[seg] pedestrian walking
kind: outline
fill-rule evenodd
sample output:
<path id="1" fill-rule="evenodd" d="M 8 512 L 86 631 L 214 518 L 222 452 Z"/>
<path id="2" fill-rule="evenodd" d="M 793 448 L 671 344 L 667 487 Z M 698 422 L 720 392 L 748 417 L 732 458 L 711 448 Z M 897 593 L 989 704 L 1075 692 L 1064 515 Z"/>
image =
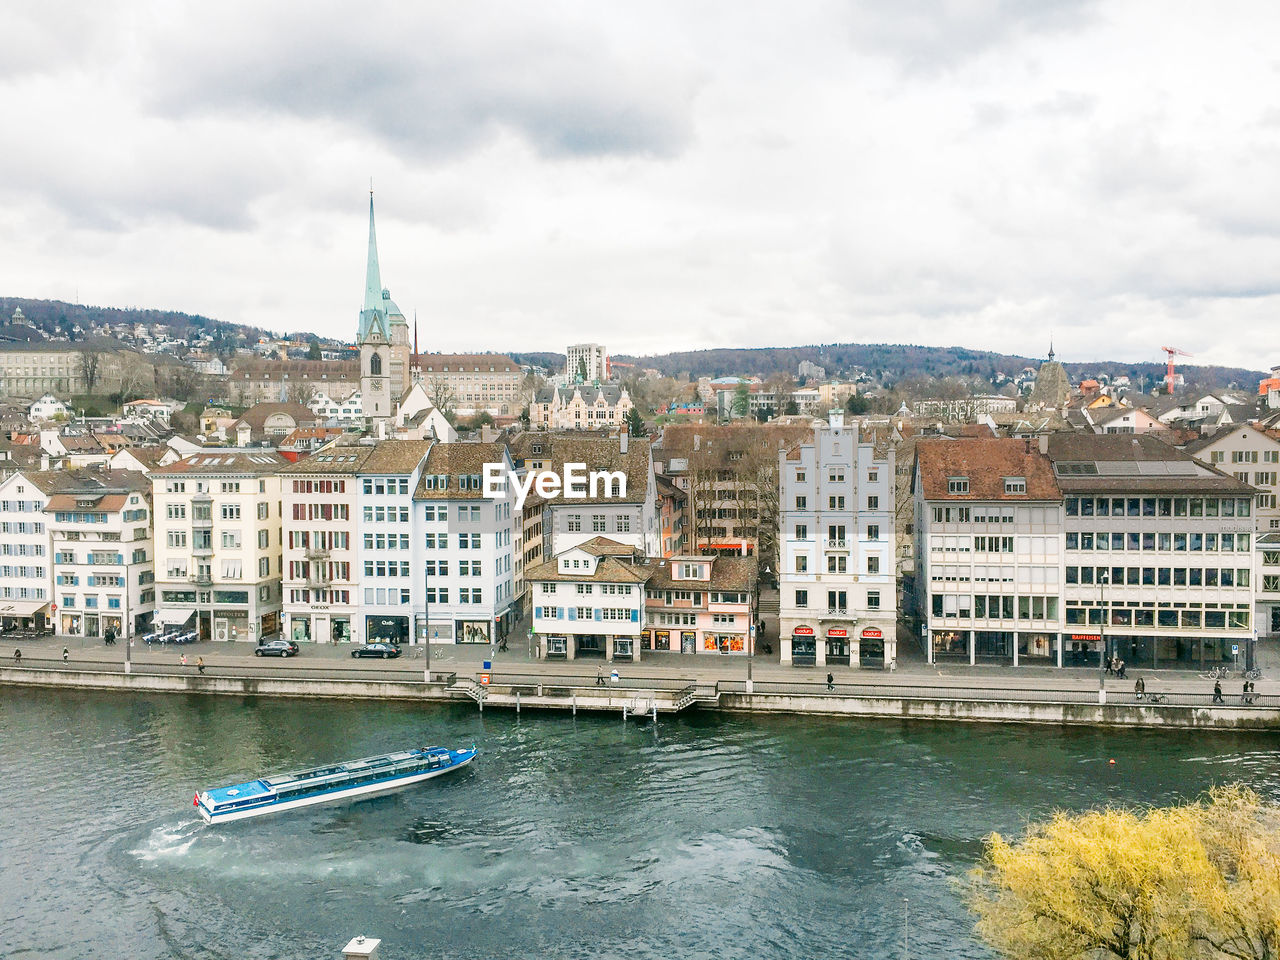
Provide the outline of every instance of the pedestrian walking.
<path id="1" fill-rule="evenodd" d="M 69 662 L 69 650 L 65 645 L 62 652 L 62 658 L 64 663 Z"/>
<path id="2" fill-rule="evenodd" d="M 21 664 L 22 654 L 20 649 L 15 649 L 13 656 L 13 658 L 16 664 Z"/>
<path id="3" fill-rule="evenodd" d="M 180 656 L 181 665 L 186 666 L 188 661 L 187 662 L 187 657 L 185 653 Z"/>
<path id="4" fill-rule="evenodd" d="M 1117 675 L 1119 679 L 1126 679 L 1126 662 L 1119 659 L 1117 667 Z"/>
<path id="5" fill-rule="evenodd" d="M 205 665 L 202 657 L 198 657 L 196 663 L 199 673 L 203 674 L 205 669 Z"/>
<path id="6" fill-rule="evenodd" d="M 1105 663 L 1105 671 L 1106 675 L 1113 675 L 1115 671 L 1114 669 L 1115 663 L 1114 658 L 1108 657 Z"/>
<path id="7" fill-rule="evenodd" d="M 1145 684 L 1143 679 L 1139 677 L 1135 681 L 1135 696 L 1137 700 L 1142 700 L 1145 693 Z"/>
<path id="8" fill-rule="evenodd" d="M 827 682 L 827 688 L 829 691 L 834 689 L 834 677 L 832 673 L 828 673 L 826 678 Z"/>
<path id="9" fill-rule="evenodd" d="M 602 667 L 598 667 L 597 670 L 596 685 L 601 686 L 605 686 L 605 681 Z"/>
<path id="10" fill-rule="evenodd" d="M 1221 682 L 1215 681 L 1212 703 L 1225 703 L 1222 694 Z"/>

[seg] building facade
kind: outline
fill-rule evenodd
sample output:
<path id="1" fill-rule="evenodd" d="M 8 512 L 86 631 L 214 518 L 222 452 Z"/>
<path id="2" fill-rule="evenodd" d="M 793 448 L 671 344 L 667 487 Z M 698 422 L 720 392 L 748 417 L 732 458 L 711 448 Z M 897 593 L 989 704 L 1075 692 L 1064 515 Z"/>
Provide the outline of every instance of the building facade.
<path id="1" fill-rule="evenodd" d="M 414 543 L 420 550 L 415 568 L 425 588 L 424 603 L 420 605 L 420 621 L 429 632 L 432 643 L 492 643 L 506 636 L 518 613 L 515 603 L 516 508 L 511 490 L 505 485 L 501 497 L 484 497 L 485 465 L 498 464 L 506 477 L 513 464 L 505 445 L 494 443 L 464 443 L 434 444 L 412 499 L 419 533 Z"/>
<path id="2" fill-rule="evenodd" d="M 50 496 L 67 478 L 56 473 L 33 471 L 17 471 L 0 482 L 0 627 L 43 630 L 53 620 L 50 604 L 54 602 L 52 540 L 45 509 Z"/>
<path id="3" fill-rule="evenodd" d="M 545 386 L 534 395 L 530 404 L 530 423 L 547 430 L 595 430 L 621 424 L 635 405 L 624 385 L 613 383 L 592 384 L 587 383 L 568 386 Z"/>
<path id="4" fill-rule="evenodd" d="M 259 642 L 280 633 L 283 596 L 280 469 L 288 462 L 277 454 L 265 451 L 249 453 L 212 452 L 193 455 L 153 470 L 150 475 L 155 515 L 156 622 L 165 626 L 194 628 L 201 640 Z"/>
<path id="5" fill-rule="evenodd" d="M 842 413 L 833 410 L 826 425 L 816 428 L 812 442 L 801 443 L 780 454 L 779 561 L 779 633 L 781 662 L 802 665 L 846 664 L 884 666 L 896 659 L 896 600 L 894 498 L 894 454 L 886 439 L 862 432 L 856 423 L 846 427 Z"/>
<path id="6" fill-rule="evenodd" d="M 603 383 L 610 379 L 607 355 L 604 345 L 594 343 L 570 344 L 566 352 L 567 359 L 565 371 L 568 383 Z"/>
<path id="7" fill-rule="evenodd" d="M 496 354 L 444 354 L 416 354 L 413 359 L 412 381 L 422 385 L 435 407 L 467 416 L 485 412 L 493 416 L 507 416 L 520 413 L 524 400 L 521 394 L 523 370 L 508 357 Z"/>

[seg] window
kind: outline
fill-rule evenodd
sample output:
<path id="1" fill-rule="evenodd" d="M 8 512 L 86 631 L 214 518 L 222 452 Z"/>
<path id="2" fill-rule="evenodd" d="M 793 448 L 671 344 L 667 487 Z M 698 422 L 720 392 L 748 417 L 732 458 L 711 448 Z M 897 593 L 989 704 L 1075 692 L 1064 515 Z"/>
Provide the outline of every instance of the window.
<path id="1" fill-rule="evenodd" d="M 867 501 L 867 508 L 870 510 L 879 510 L 879 496 L 868 496 Z"/>
<path id="2" fill-rule="evenodd" d="M 795 606 L 799 608 L 807 608 L 808 604 L 808 593 L 806 589 L 798 589 L 795 593 Z"/>
<path id="3" fill-rule="evenodd" d="M 877 556 L 867 556 L 867 574 L 878 574 L 880 571 L 880 558 Z"/>
<path id="4" fill-rule="evenodd" d="M 795 538 L 799 540 L 804 540 L 808 539 L 807 534 L 807 525 L 803 524 L 797 524 L 795 528 Z"/>
<path id="5" fill-rule="evenodd" d="M 804 496 L 797 496 L 795 499 L 797 511 L 807 509 L 807 498 Z"/>
<path id="6" fill-rule="evenodd" d="M 568 515 L 567 522 L 567 528 L 569 532 L 580 532 L 582 528 L 582 515 L 574 514 L 572 515 Z"/>
<path id="7" fill-rule="evenodd" d="M 954 495 L 967 495 L 969 492 L 969 479 L 966 477 L 950 477 L 948 480 L 948 493 Z"/>
<path id="8" fill-rule="evenodd" d="M 872 524 L 867 526 L 867 536 L 868 540 L 876 541 L 880 539 L 880 530 L 879 525 Z"/>
<path id="9" fill-rule="evenodd" d="M 241 508 L 239 504 L 223 504 L 221 507 L 221 516 L 222 520 L 240 519 L 241 515 Z"/>
<path id="10" fill-rule="evenodd" d="M 801 555 L 795 558 L 795 567 L 796 573 L 807 573 L 807 556 Z"/>
<path id="11" fill-rule="evenodd" d="M 867 598 L 867 608 L 873 610 L 880 610 L 880 591 L 868 591 Z"/>
<path id="12" fill-rule="evenodd" d="M 1004 491 L 1006 495 L 1026 494 L 1026 481 L 1024 477 L 1006 477 L 1004 480 Z"/>

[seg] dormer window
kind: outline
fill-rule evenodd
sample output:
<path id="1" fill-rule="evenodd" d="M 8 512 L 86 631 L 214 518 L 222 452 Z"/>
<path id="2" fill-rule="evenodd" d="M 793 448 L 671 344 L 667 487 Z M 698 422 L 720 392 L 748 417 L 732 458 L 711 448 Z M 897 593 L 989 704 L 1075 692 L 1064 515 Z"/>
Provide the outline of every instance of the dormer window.
<path id="1" fill-rule="evenodd" d="M 1004 491 L 1006 495 L 1026 495 L 1026 481 L 1024 477 L 1004 477 Z"/>
<path id="2" fill-rule="evenodd" d="M 957 495 L 967 495 L 969 492 L 969 477 L 949 477 L 947 483 L 947 488 L 948 494 Z"/>

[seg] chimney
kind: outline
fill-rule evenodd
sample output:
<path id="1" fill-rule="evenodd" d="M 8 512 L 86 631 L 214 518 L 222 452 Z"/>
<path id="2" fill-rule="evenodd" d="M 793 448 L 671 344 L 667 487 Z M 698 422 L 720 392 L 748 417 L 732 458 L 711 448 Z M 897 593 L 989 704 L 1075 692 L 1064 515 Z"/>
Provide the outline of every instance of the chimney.
<path id="1" fill-rule="evenodd" d="M 1047 433 L 1041 433 L 1038 438 L 1039 451 L 1043 455 L 1048 455 L 1049 437 Z"/>
<path id="2" fill-rule="evenodd" d="M 1024 438 L 1025 454 L 1030 455 L 1032 451 L 1031 446 L 1031 438 Z"/>
<path id="3" fill-rule="evenodd" d="M 629 430 L 626 424 L 623 424 L 619 434 L 620 446 L 620 453 L 625 455 L 628 451 L 629 439 Z"/>

